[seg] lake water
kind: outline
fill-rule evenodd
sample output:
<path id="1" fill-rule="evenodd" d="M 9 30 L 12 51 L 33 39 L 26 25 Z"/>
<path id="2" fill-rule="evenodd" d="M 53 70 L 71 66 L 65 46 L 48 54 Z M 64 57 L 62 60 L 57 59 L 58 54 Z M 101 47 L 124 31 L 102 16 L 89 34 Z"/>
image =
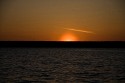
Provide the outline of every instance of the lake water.
<path id="1" fill-rule="evenodd" d="M 0 48 L 0 83 L 125 83 L 125 49 L 112 48 L 108 49 L 104 48 L 58 48 Z"/>

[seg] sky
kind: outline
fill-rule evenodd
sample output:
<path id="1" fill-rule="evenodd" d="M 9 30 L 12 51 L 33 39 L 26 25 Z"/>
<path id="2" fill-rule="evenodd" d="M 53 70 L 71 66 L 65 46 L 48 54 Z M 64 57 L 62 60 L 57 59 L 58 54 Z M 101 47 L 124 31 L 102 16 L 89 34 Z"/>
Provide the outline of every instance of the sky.
<path id="1" fill-rule="evenodd" d="M 67 40 L 71 41 L 75 40 L 80 41 L 125 41 L 125 0 L 1 0 L 0 3 L 0 41 L 62 41 L 69 41 Z"/>

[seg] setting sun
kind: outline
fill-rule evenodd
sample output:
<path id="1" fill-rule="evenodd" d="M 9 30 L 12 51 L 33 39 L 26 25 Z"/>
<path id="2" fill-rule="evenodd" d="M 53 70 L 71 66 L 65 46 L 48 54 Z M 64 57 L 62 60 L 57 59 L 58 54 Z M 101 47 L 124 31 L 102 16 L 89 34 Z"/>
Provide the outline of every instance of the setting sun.
<path id="1" fill-rule="evenodd" d="M 77 37 L 74 35 L 70 33 L 67 33 L 63 35 L 60 39 L 60 41 L 78 41 Z"/>

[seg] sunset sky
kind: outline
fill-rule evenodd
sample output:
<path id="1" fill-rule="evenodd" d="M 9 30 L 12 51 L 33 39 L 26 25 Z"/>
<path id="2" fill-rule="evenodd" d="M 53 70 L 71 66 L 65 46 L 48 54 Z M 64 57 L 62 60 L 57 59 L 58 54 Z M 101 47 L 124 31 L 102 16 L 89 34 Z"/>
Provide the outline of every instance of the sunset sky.
<path id="1" fill-rule="evenodd" d="M 0 41 L 58 41 L 62 40 L 67 41 L 73 40 L 82 41 L 125 41 L 125 0 L 0 0 Z"/>

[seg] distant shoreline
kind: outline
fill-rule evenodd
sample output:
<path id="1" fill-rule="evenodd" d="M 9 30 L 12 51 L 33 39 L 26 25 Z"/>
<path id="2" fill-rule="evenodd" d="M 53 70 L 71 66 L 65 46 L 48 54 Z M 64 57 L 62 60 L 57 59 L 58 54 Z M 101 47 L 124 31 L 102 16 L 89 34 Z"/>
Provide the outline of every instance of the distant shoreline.
<path id="1" fill-rule="evenodd" d="M 54 47 L 63 48 L 125 48 L 125 41 L 77 41 L 73 42 L 75 41 L 71 42 L 64 42 L 60 41 L 62 42 L 58 41 L 0 41 L 0 47 L 45 47 L 49 48 L 47 47 L 54 48 L 52 47 L 56 48 Z"/>

